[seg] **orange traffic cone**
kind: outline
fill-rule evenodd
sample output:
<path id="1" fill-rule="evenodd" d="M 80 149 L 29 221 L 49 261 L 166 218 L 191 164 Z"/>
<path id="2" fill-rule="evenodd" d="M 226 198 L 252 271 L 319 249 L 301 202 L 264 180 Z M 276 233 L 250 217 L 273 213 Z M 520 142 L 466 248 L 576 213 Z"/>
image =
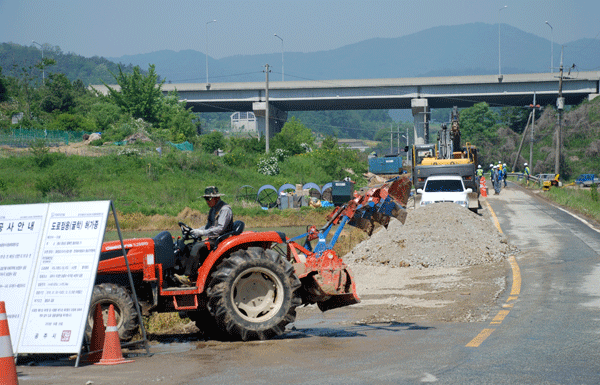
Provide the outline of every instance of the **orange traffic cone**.
<path id="1" fill-rule="evenodd" d="M 94 363 L 96 365 L 113 365 L 134 362 L 133 360 L 125 360 L 122 354 L 114 310 L 114 306 L 111 304 L 109 308 L 107 327 L 106 328 L 101 362 Z"/>
<path id="2" fill-rule="evenodd" d="M 480 179 L 480 190 L 481 194 L 483 197 L 487 197 L 487 193 L 486 182 L 485 178 L 482 176 Z"/>
<path id="3" fill-rule="evenodd" d="M 12 346 L 10 336 L 8 323 L 4 301 L 0 301 L 0 384 L 5 385 L 18 385 L 18 381 Z"/>
<path id="4" fill-rule="evenodd" d="M 90 342 L 90 350 L 92 353 L 88 356 L 87 361 L 91 363 L 96 363 L 100 361 L 102 357 L 102 352 L 104 344 L 105 336 L 105 330 L 103 317 L 102 312 L 102 308 L 100 304 L 97 304 L 94 315 L 94 322 Z"/>

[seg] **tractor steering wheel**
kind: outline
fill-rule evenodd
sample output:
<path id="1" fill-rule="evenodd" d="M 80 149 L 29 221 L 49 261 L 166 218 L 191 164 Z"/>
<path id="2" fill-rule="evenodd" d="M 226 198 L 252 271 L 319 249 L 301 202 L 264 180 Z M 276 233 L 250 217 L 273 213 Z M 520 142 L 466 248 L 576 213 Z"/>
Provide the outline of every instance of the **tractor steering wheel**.
<path id="1" fill-rule="evenodd" d="M 184 239 L 188 239 L 192 238 L 191 233 L 192 228 L 184 223 L 183 222 L 179 222 L 178 225 L 180 226 L 182 233 Z"/>

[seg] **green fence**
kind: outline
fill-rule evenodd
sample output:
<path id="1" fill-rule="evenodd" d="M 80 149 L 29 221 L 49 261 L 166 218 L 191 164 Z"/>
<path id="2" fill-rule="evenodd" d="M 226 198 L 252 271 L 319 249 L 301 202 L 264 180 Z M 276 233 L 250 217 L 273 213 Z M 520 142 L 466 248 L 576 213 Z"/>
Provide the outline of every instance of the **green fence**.
<path id="1" fill-rule="evenodd" d="M 4 129 L 0 130 L 0 145 L 5 145 L 13 147 L 29 147 L 31 143 L 37 140 L 44 140 L 47 146 L 54 146 L 67 145 L 70 143 L 83 141 L 83 137 L 87 132 L 77 132 L 53 130 L 42 130 L 18 128 L 16 129 Z"/>
<path id="2" fill-rule="evenodd" d="M 176 144 L 171 142 L 167 142 L 167 143 L 176 148 L 182 151 L 193 151 L 193 144 L 187 141 L 184 142 L 179 144 Z"/>

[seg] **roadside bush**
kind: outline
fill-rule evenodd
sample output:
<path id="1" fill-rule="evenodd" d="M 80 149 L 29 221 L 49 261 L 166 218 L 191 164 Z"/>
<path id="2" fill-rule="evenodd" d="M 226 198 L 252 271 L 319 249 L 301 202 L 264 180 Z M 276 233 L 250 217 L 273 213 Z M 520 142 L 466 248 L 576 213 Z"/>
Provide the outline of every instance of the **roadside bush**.
<path id="1" fill-rule="evenodd" d="M 97 103 L 91 106 L 91 110 L 89 113 L 89 117 L 94 121 L 97 128 L 100 132 L 104 132 L 110 129 L 111 125 L 117 122 L 122 114 L 120 108 L 114 104 L 110 103 Z"/>
<path id="2" fill-rule="evenodd" d="M 257 165 L 259 173 L 265 175 L 269 176 L 273 176 L 278 175 L 280 171 L 279 164 L 277 157 L 271 156 L 264 156 L 259 160 Z"/>
<path id="3" fill-rule="evenodd" d="M 290 152 L 287 150 L 279 148 L 277 148 L 276 150 L 275 148 L 274 154 L 278 161 L 281 162 L 285 161 L 290 156 Z"/>
<path id="4" fill-rule="evenodd" d="M 201 143 L 203 151 L 213 154 L 217 149 L 225 149 L 226 141 L 224 136 L 222 132 L 216 131 L 211 132 L 211 133 L 201 136 Z"/>
<path id="5" fill-rule="evenodd" d="M 122 140 L 136 132 L 136 127 L 130 117 L 119 121 L 111 125 L 111 128 L 106 130 L 102 134 L 102 140 L 106 142 L 117 142 Z"/>
<path id="6" fill-rule="evenodd" d="M 131 153 L 131 156 L 120 156 L 117 154 L 112 154 L 99 160 L 103 163 L 98 169 L 107 177 L 117 177 L 126 176 L 133 172 L 137 173 L 144 169 L 146 163 L 141 156 Z"/>
<path id="7" fill-rule="evenodd" d="M 96 127 L 95 122 L 82 115 L 79 115 L 67 113 L 62 113 L 58 114 L 54 114 L 54 119 L 50 121 L 47 125 L 47 130 L 58 130 L 79 132 L 83 131 L 87 132 L 94 131 Z"/>
<path id="8" fill-rule="evenodd" d="M 78 178 L 74 173 L 66 169 L 58 169 L 39 179 L 35 182 L 35 187 L 42 195 L 44 197 L 51 193 L 56 193 L 69 198 L 77 196 L 80 185 Z"/>
<path id="9" fill-rule="evenodd" d="M 332 178 L 327 174 L 319 164 L 314 161 L 309 154 L 301 154 L 290 157 L 281 163 L 280 170 L 281 174 L 289 180 L 292 180 L 296 183 L 304 184 L 310 182 L 316 183 L 321 185 L 326 183 L 331 182 Z"/>
<path id="10" fill-rule="evenodd" d="M 237 167 L 252 168 L 257 162 L 255 154 L 248 154 L 242 148 L 237 148 L 223 156 L 223 162 L 227 165 L 231 167 Z"/>
<path id="11" fill-rule="evenodd" d="M 32 154 L 35 163 L 38 167 L 43 168 L 51 166 L 53 162 L 53 158 L 49 152 L 49 148 L 46 144 L 46 141 L 42 139 L 38 139 L 32 142 L 31 142 L 29 150 Z"/>
<path id="12" fill-rule="evenodd" d="M 591 198 L 594 202 L 598 202 L 598 195 L 597 184 L 593 183 L 592 183 L 590 188 Z"/>
<path id="13" fill-rule="evenodd" d="M 241 149 L 244 153 L 249 154 L 249 153 L 256 154 L 260 154 L 264 153 L 266 145 L 266 140 L 263 135 L 260 139 L 249 137 L 250 138 L 230 137 L 229 142 L 230 148 L 232 152 L 237 149 Z"/>
<path id="14" fill-rule="evenodd" d="M 164 163 L 167 168 L 174 169 L 183 170 L 190 169 L 190 159 L 186 153 L 171 150 L 167 152 L 166 156 L 162 159 Z"/>

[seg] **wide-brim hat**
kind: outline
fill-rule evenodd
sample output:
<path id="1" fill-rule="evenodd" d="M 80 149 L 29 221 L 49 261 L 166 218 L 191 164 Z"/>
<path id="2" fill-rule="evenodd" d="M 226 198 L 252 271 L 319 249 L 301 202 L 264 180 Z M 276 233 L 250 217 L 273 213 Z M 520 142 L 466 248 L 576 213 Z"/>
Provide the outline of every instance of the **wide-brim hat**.
<path id="1" fill-rule="evenodd" d="M 218 188 L 215 186 L 208 186 L 210 187 L 206 187 L 203 197 L 206 198 L 220 197 L 225 195 L 226 194 L 219 193 Z"/>

